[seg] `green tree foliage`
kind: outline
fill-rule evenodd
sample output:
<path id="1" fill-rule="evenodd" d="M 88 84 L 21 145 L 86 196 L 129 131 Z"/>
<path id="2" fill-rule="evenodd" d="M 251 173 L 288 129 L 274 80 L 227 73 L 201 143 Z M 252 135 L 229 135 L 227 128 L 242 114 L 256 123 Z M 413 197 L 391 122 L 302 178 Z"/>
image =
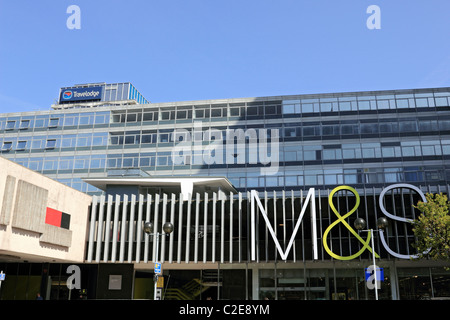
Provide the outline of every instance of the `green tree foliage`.
<path id="1" fill-rule="evenodd" d="M 441 194 L 426 194 L 426 202 L 419 201 L 416 207 L 421 213 L 417 219 L 413 221 L 413 231 L 417 239 L 415 246 L 419 253 L 419 258 L 430 258 L 436 260 L 450 260 L 450 214 L 449 216 L 450 203 L 445 195 Z"/>

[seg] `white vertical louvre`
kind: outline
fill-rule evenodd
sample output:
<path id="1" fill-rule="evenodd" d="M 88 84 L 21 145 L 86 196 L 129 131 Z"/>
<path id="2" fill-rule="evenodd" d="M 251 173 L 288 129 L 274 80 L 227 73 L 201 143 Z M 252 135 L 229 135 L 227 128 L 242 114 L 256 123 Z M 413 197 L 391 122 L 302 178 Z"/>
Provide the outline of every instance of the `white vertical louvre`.
<path id="1" fill-rule="evenodd" d="M 120 201 L 120 196 L 116 195 L 115 201 L 114 220 L 113 225 L 112 242 L 111 262 L 116 262 L 117 258 L 117 251 L 118 231 L 119 221 Z"/>
<path id="2" fill-rule="evenodd" d="M 163 263 L 165 262 L 165 258 L 166 236 L 165 232 L 163 230 L 163 226 L 166 221 L 167 207 L 167 198 L 168 200 L 167 194 L 163 194 L 163 203 L 162 212 L 161 231 L 160 242 L 161 246 L 159 251 L 160 253 L 160 257 L 159 261 Z M 159 231 L 156 228 L 155 232 Z"/>
<path id="3" fill-rule="evenodd" d="M 109 247 L 111 231 L 111 215 L 113 203 L 113 197 L 112 195 L 108 195 L 107 208 L 106 220 L 105 225 L 105 239 L 103 257 L 103 261 L 106 262 L 108 261 Z"/>
<path id="4" fill-rule="evenodd" d="M 212 228 L 213 226 L 212 233 L 212 256 L 211 261 L 214 263 L 216 260 L 216 210 L 217 198 L 217 194 L 215 193 L 213 193 L 213 202 L 212 207 L 213 211 L 212 214 Z"/>
<path id="5" fill-rule="evenodd" d="M 199 232 L 199 214 L 200 198 L 200 194 L 198 193 L 196 194 L 195 207 L 195 216 L 194 235 L 194 263 L 198 263 L 198 252 Z"/>
<path id="6" fill-rule="evenodd" d="M 221 227 L 220 231 L 221 231 L 220 251 L 220 262 L 223 263 L 224 263 L 224 259 L 225 243 L 225 201 L 222 196 L 222 199 L 220 200 L 221 208 Z"/>
<path id="7" fill-rule="evenodd" d="M 157 234 L 155 231 L 156 231 L 158 226 L 159 210 L 160 199 L 160 195 L 159 194 L 155 194 L 154 211 L 154 219 L 153 224 L 154 228 L 153 237 L 153 244 L 152 261 L 157 263 L 158 257 L 156 257 L 156 250 L 157 238 L 156 240 Z"/>
<path id="8" fill-rule="evenodd" d="M 105 196 L 103 195 L 101 196 L 100 197 L 100 205 L 99 209 L 98 226 L 97 234 L 96 253 L 96 257 L 95 262 L 100 262 L 101 249 L 103 233 L 103 221 L 105 202 Z"/>
<path id="9" fill-rule="evenodd" d="M 88 262 L 92 262 L 93 256 L 93 246 L 95 230 L 96 218 L 96 214 L 98 198 L 97 196 L 93 196 L 93 199 L 91 207 L 90 230 L 89 228 L 89 230 L 88 251 L 87 260 Z"/>
<path id="10" fill-rule="evenodd" d="M 190 195 L 188 195 L 187 213 L 186 232 L 186 239 L 185 258 L 185 262 L 188 263 L 189 263 L 190 246 L 190 240 L 191 220 L 191 214 L 192 196 Z"/>
<path id="11" fill-rule="evenodd" d="M 183 227 L 182 223 L 183 219 L 183 202 L 184 204 L 183 194 L 180 193 L 179 198 L 179 202 L 178 227 L 178 234 L 177 241 L 178 239 L 177 254 L 177 263 L 181 263 L 182 247 L 182 231 Z"/>
<path id="12" fill-rule="evenodd" d="M 208 193 L 205 192 L 204 195 L 204 214 L 203 233 L 203 262 L 206 263 L 207 261 L 207 248 L 208 228 Z M 214 227 L 215 226 L 212 226 L 212 230 Z"/>
<path id="13" fill-rule="evenodd" d="M 173 263 L 173 250 L 174 234 L 176 226 L 175 225 L 175 219 L 174 221 L 175 216 L 176 196 L 177 195 L 173 194 L 171 196 L 171 200 L 170 221 L 174 227 L 174 231 L 170 234 L 169 245 L 169 263 Z"/>
<path id="14" fill-rule="evenodd" d="M 229 204 L 230 208 L 229 213 L 229 262 L 232 263 L 233 261 L 233 195 L 230 191 L 230 197 Z"/>
<path id="15" fill-rule="evenodd" d="M 241 263 L 242 261 L 242 217 L 242 194 L 243 193 L 239 192 L 238 197 L 239 201 L 238 210 L 238 229 L 239 227 L 238 236 L 238 262 Z"/>
<path id="16" fill-rule="evenodd" d="M 149 236 L 146 232 L 144 235 L 144 263 L 148 263 L 149 255 L 149 248 L 150 234 Z M 151 220 L 151 209 L 152 199 L 152 195 L 148 194 L 147 197 L 146 209 L 146 213 L 145 222 L 150 222 Z"/>
<path id="17" fill-rule="evenodd" d="M 143 229 L 142 217 L 143 213 L 143 203 L 144 197 L 141 193 L 139 196 L 138 205 L 138 216 L 136 226 L 136 248 L 135 259 L 136 263 L 139 263 L 141 258 L 141 244 Z"/>
<path id="18" fill-rule="evenodd" d="M 128 222 L 128 231 L 128 262 L 131 263 L 132 261 L 132 257 L 134 241 L 135 215 L 136 195 L 133 194 L 131 197 L 130 216 L 130 218 Z"/>
<path id="19" fill-rule="evenodd" d="M 120 236 L 119 234 L 120 242 L 120 249 L 119 262 L 123 263 L 124 261 L 125 248 L 126 236 L 126 225 L 127 219 L 126 221 L 127 216 L 128 200 L 128 195 L 125 194 L 123 197 L 122 208 L 121 223 Z"/>

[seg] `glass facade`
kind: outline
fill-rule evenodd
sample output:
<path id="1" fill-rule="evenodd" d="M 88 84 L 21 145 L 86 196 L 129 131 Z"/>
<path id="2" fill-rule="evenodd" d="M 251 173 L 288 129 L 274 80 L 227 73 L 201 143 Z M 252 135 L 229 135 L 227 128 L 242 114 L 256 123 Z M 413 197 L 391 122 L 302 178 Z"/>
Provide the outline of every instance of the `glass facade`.
<path id="1" fill-rule="evenodd" d="M 95 194 L 98 190 L 84 183 L 81 178 L 104 175 L 114 169 L 139 168 L 153 175 L 175 176 L 210 175 L 227 177 L 238 190 L 282 190 L 286 187 L 307 186 L 326 189 L 338 184 L 350 184 L 358 188 L 380 186 L 397 182 L 432 185 L 447 185 L 450 175 L 450 167 L 446 161 L 450 156 L 450 88 L 436 89 L 348 93 L 249 99 L 129 105 L 90 108 L 72 107 L 45 112 L 30 112 L 0 115 L 0 143 L 2 156 L 47 175 L 84 192 Z M 260 168 L 264 166 L 260 153 L 250 164 L 251 143 L 245 144 L 242 159 L 231 160 L 226 152 L 216 155 L 213 163 L 205 161 L 205 150 L 212 145 L 221 145 L 225 151 L 228 132 L 237 133 L 241 129 L 247 136 L 252 132 L 267 132 L 268 141 L 277 141 L 277 171 L 269 175 L 260 175 Z M 172 150 L 187 138 L 192 151 L 185 153 L 182 161 L 176 161 Z M 125 96 L 132 97 L 138 92 L 129 86 L 121 91 L 120 100 Z M 196 143 L 203 148 L 200 152 L 193 147 Z M 111 100 L 111 88 L 105 91 Z M 256 144 L 262 140 L 257 136 Z"/>

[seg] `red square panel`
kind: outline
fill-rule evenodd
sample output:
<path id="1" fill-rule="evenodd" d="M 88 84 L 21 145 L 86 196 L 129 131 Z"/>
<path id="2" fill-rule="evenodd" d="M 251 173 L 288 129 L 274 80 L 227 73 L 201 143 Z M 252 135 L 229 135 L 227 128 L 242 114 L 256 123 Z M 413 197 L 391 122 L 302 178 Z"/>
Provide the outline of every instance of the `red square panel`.
<path id="1" fill-rule="evenodd" d="M 47 207 L 46 214 L 45 223 L 59 227 L 61 227 L 61 224 L 62 212 L 51 208 Z"/>

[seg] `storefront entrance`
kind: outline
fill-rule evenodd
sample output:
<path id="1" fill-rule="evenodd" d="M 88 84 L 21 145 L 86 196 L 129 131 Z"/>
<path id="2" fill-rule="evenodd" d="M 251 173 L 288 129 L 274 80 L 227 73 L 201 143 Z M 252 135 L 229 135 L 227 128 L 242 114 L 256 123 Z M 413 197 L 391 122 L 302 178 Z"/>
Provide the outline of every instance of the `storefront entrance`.
<path id="1" fill-rule="evenodd" d="M 226 299 L 237 300 L 244 300 L 249 299 L 250 289 L 251 270 L 244 270 L 240 269 L 232 270 L 218 270 L 208 269 L 206 270 L 167 270 L 163 273 L 161 283 L 163 287 L 162 294 L 162 299 L 167 300 L 222 300 Z M 140 271 L 135 273 L 135 280 L 134 299 L 153 299 L 154 286 L 153 275 L 153 271 Z"/>
<path id="2" fill-rule="evenodd" d="M 368 300 L 375 299 L 373 290 L 369 290 L 366 285 L 364 269 L 291 269 L 264 269 L 260 271 L 260 299 L 277 300 Z M 381 282 L 381 289 L 378 291 L 379 299 L 390 300 L 391 296 L 389 270 L 384 268 L 384 277 Z"/>

